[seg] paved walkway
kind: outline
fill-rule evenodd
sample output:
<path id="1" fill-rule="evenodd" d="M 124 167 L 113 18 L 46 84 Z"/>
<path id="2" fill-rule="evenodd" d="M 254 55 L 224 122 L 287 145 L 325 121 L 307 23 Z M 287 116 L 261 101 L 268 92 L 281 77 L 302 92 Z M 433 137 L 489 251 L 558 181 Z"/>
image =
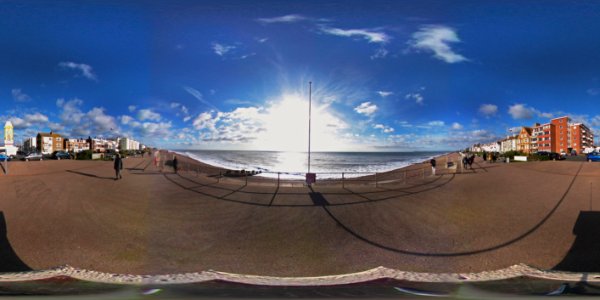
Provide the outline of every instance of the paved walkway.
<path id="1" fill-rule="evenodd" d="M 125 164 L 124 180 L 115 181 L 111 162 L 74 161 L 15 162 L 9 166 L 10 175 L 1 175 L 0 227 L 6 234 L 0 234 L 0 271 L 42 269 L 67 264 L 75 267 L 115 273 L 151 274 L 193 272 L 212 269 L 225 272 L 283 276 L 312 276 L 357 272 L 381 266 L 410 271 L 433 272 L 475 272 L 498 269 L 521 263 L 545 269 L 556 268 L 578 271 L 582 268 L 600 269 L 600 260 L 597 256 L 593 225 L 600 219 L 594 211 L 600 211 L 600 164 L 583 162 L 553 162 L 494 164 L 477 163 L 474 171 L 463 174 L 447 174 L 379 185 L 335 185 L 304 187 L 246 184 L 243 180 L 222 180 L 193 172 L 173 174 L 168 167 L 162 172 L 154 167 L 148 158 L 127 158 Z"/>

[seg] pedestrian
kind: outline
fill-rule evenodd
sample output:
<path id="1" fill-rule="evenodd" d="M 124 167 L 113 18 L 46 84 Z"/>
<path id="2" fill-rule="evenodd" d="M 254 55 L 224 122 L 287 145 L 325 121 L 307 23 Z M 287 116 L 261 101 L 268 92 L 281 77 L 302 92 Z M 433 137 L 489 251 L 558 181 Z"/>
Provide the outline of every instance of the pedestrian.
<path id="1" fill-rule="evenodd" d="M 472 169 L 472 165 L 474 161 L 475 157 L 476 156 L 472 154 L 468 159 L 469 170 L 470 169 Z"/>
<path id="2" fill-rule="evenodd" d="M 173 158 L 172 164 L 173 164 L 174 173 L 177 174 L 178 170 L 178 161 L 175 155 Z"/>
<path id="3" fill-rule="evenodd" d="M 487 155 L 486 151 L 483 151 L 482 156 L 484 161 L 486 161 L 487 157 Z"/>
<path id="4" fill-rule="evenodd" d="M 154 163 L 155 167 L 159 168 L 158 167 L 159 161 L 158 151 L 154 152 Z"/>
<path id="5" fill-rule="evenodd" d="M 122 179 L 121 171 L 123 167 L 122 158 L 121 160 L 120 154 L 117 153 L 115 156 L 114 162 L 115 176 L 116 174 L 115 180 Z"/>
<path id="6" fill-rule="evenodd" d="M 430 163 L 432 167 L 432 176 L 435 176 L 436 166 L 436 162 L 435 158 L 432 158 L 430 161 Z"/>

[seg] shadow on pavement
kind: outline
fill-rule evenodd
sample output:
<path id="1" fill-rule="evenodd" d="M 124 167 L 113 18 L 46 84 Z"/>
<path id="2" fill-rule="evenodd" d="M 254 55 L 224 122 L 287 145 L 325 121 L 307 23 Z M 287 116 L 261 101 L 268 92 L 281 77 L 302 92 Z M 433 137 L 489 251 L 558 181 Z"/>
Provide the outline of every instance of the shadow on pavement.
<path id="1" fill-rule="evenodd" d="M 447 252 L 426 252 L 401 249 L 386 245 L 362 235 L 358 232 L 353 230 L 349 225 L 344 223 L 341 219 L 336 217 L 331 211 L 330 206 L 322 205 L 321 206 L 331 219 L 339 225 L 345 231 L 356 238 L 375 247 L 397 253 L 409 255 L 436 257 L 452 257 L 472 255 L 493 251 L 509 246 L 527 237 L 531 234 L 536 231 L 553 215 L 564 200 L 571 189 L 582 168 L 583 164 L 581 163 L 576 174 L 572 179 L 568 187 L 562 196 L 551 210 L 535 225 L 520 235 L 497 245 L 492 245 L 484 248 L 465 251 Z M 595 217 L 594 221 L 589 221 L 590 217 L 587 217 L 580 227 L 584 225 L 591 234 L 593 228 L 599 228 L 587 224 L 594 222 L 595 225 L 600 225 L 600 221 Z M 594 262 L 599 266 L 600 258 L 596 251 Z M 591 243 L 593 238 L 586 238 L 587 243 Z M 324 198 L 320 203 L 327 202 Z M 594 241 L 594 246 L 600 245 Z M 583 249 L 588 249 L 588 244 Z M 318 205 L 314 199 L 313 202 Z M 593 251 L 585 253 L 594 253 Z M 576 222 L 580 223 L 580 219 Z M 587 236 L 593 236 L 592 234 Z M 592 248 L 597 250 L 598 248 Z"/>
<path id="2" fill-rule="evenodd" d="M 573 234 L 575 234 L 576 238 L 570 250 L 560 263 L 553 268 L 555 270 L 579 272 L 600 272 L 600 211 L 581 211 L 573 229 Z"/>
<path id="3" fill-rule="evenodd" d="M 72 170 L 66 170 L 67 172 L 76 174 L 84 176 L 97 178 L 102 179 L 114 180 L 116 178 L 112 177 L 100 176 L 93 174 L 86 173 Z"/>
<path id="4" fill-rule="evenodd" d="M 0 211 L 0 272 L 10 272 L 31 271 L 32 269 L 23 262 L 18 256 L 8 241 L 6 221 L 5 220 L 4 213 Z"/>

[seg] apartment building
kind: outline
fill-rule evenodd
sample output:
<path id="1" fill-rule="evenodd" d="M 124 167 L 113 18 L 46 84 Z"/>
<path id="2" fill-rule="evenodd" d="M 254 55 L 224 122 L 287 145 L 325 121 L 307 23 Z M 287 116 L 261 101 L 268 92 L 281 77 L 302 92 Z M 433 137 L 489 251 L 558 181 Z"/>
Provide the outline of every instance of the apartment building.
<path id="1" fill-rule="evenodd" d="M 570 130 L 569 126 L 570 118 L 563 116 L 565 117 L 556 118 L 551 120 L 551 124 L 553 124 L 555 129 L 555 139 L 553 139 L 552 148 L 552 152 L 561 153 L 565 152 L 565 153 L 569 151 L 570 143 Z"/>
<path id="2" fill-rule="evenodd" d="M 520 151 L 524 153 L 531 153 L 531 148 L 532 128 L 530 127 L 522 127 L 520 132 L 518 136 L 517 147 L 517 151 Z"/>
<path id="3" fill-rule="evenodd" d="M 64 143 L 62 135 L 56 133 L 52 132 L 46 133 L 40 133 L 36 136 L 36 140 L 37 152 L 41 152 L 43 154 L 50 154 L 56 151 L 60 151 L 64 150 L 63 143 Z"/>
<path id="4" fill-rule="evenodd" d="M 130 138 L 120 138 L 119 140 L 118 138 L 119 149 L 122 150 L 140 150 L 140 143 Z"/>
<path id="5" fill-rule="evenodd" d="M 66 151 L 73 152 L 77 153 L 82 151 L 89 150 L 89 145 L 86 139 L 64 139 L 64 148 Z"/>
<path id="6" fill-rule="evenodd" d="M 37 149 L 37 141 L 36 137 L 28 137 L 30 138 L 26 138 L 23 142 L 23 151 L 29 152 L 36 151 Z"/>
<path id="7" fill-rule="evenodd" d="M 548 152 L 552 152 L 552 141 L 556 139 L 552 137 L 555 134 L 554 125 L 550 123 L 542 124 L 536 123 L 532 128 L 532 139 L 531 152 L 533 153 L 543 151 Z"/>
<path id="8" fill-rule="evenodd" d="M 506 138 L 500 141 L 500 152 L 502 153 L 512 151 L 517 151 L 517 136 L 515 135 L 513 136 L 509 136 Z"/>
<path id="9" fill-rule="evenodd" d="M 569 125 L 570 133 L 570 150 L 579 153 L 583 153 L 585 148 L 594 147 L 594 137 L 590 129 L 585 125 L 581 123 L 578 123 Z"/>

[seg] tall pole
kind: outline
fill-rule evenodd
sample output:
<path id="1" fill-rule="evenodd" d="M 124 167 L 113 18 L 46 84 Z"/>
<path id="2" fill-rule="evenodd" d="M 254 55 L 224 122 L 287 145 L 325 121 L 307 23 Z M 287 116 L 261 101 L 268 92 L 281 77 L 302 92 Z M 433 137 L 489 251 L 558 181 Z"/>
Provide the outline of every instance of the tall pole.
<path id="1" fill-rule="evenodd" d="M 309 81 L 309 123 L 308 142 L 308 173 L 310 173 L 310 161 L 311 143 L 311 106 L 312 98 L 311 100 L 312 87 L 312 83 L 313 82 Z"/>

